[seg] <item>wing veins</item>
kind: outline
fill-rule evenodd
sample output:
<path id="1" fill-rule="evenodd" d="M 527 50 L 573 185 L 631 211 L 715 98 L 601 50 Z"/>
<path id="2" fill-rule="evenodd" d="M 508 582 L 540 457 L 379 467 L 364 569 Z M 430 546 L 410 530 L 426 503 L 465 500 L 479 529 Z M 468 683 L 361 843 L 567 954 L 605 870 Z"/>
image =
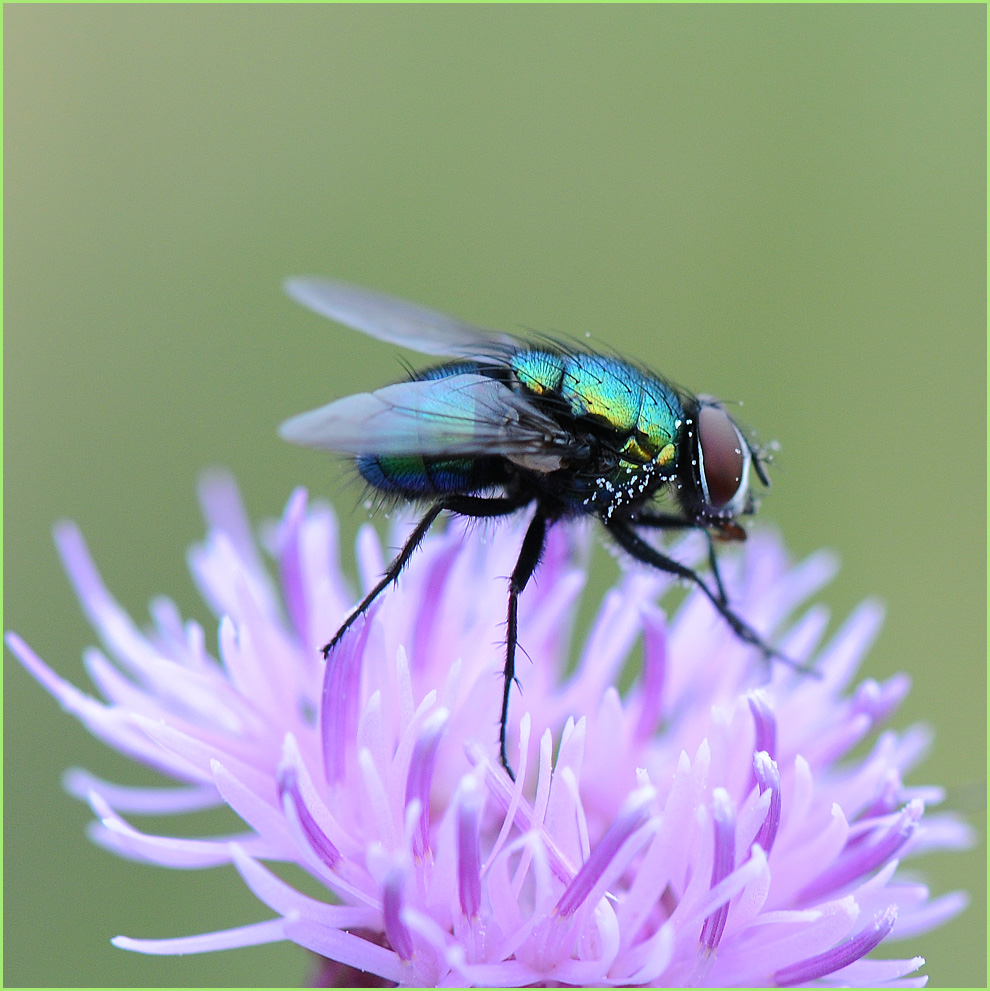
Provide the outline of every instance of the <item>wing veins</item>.
<path id="1" fill-rule="evenodd" d="M 545 460 L 551 468 L 575 446 L 575 439 L 554 421 L 496 379 L 475 373 L 465 373 L 437 379 L 415 380 L 385 387 L 374 392 L 353 395 L 292 418 L 281 426 L 280 435 L 293 443 L 352 454 L 502 456 Z"/>
<path id="2" fill-rule="evenodd" d="M 284 284 L 285 290 L 293 299 L 319 314 L 379 339 L 428 354 L 461 357 L 485 357 L 501 360 L 519 344 L 511 337 L 487 331 L 442 313 L 384 294 L 327 278 L 306 276 L 289 278 Z"/>

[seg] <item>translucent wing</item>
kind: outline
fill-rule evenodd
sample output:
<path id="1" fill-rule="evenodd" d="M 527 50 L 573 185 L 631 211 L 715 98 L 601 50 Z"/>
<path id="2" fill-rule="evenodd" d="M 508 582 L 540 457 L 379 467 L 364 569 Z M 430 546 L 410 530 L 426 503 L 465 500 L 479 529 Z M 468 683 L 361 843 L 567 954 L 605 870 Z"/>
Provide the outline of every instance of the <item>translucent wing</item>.
<path id="1" fill-rule="evenodd" d="M 285 289 L 294 299 L 318 313 L 379 339 L 428 354 L 460 357 L 479 356 L 500 357 L 506 353 L 506 349 L 518 346 L 511 337 L 488 332 L 445 315 L 396 298 L 334 280 L 316 277 L 292 277 L 285 282 Z"/>
<path id="2" fill-rule="evenodd" d="M 437 379 L 416 380 L 388 386 L 374 392 L 349 396 L 286 421 L 279 430 L 282 438 L 299 445 L 355 454 L 484 456 L 501 455 L 539 471 L 552 471 L 561 467 L 564 459 L 578 451 L 574 437 L 498 380 L 479 374 L 465 373 Z"/>

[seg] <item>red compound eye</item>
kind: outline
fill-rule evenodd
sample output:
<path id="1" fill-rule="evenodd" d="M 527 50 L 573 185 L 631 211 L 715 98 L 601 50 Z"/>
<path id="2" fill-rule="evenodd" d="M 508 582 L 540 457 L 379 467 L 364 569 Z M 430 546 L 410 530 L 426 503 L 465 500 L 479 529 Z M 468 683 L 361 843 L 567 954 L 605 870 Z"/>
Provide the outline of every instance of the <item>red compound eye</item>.
<path id="1" fill-rule="evenodd" d="M 738 429 L 722 407 L 713 405 L 701 405 L 698 415 L 699 463 L 701 483 L 706 504 L 715 509 L 720 509 L 729 505 L 741 492 L 747 483 L 748 469 L 750 457 L 749 450 Z"/>

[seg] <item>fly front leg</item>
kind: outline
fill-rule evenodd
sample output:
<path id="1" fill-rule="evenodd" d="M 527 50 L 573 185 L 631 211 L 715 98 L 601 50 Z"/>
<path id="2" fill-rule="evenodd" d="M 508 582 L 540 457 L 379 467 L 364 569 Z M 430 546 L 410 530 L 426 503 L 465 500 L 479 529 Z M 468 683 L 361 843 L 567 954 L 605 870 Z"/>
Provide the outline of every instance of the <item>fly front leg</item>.
<path id="1" fill-rule="evenodd" d="M 776 659 L 797 670 L 820 677 L 816 671 L 791 659 L 766 643 L 760 635 L 730 608 L 720 595 L 712 591 L 697 572 L 662 553 L 642 539 L 627 523 L 604 519 L 606 529 L 619 545 L 638 561 L 691 582 L 700 589 L 740 640 L 757 648 L 768 660 Z"/>
<path id="2" fill-rule="evenodd" d="M 687 518 L 671 514 L 641 514 L 637 513 L 632 521 L 634 525 L 658 529 L 695 529 L 703 532 L 707 542 L 707 546 L 709 566 L 715 583 L 719 600 L 723 606 L 728 606 L 728 599 L 724 586 L 719 567 L 712 535 L 706 524 L 695 522 Z"/>

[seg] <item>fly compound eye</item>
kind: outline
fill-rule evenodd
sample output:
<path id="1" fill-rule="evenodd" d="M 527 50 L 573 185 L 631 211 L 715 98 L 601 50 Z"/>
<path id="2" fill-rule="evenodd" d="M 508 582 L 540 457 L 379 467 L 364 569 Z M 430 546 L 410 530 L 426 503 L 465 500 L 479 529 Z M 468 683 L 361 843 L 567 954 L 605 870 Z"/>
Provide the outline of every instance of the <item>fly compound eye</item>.
<path id="1" fill-rule="evenodd" d="M 698 414 L 698 470 L 704 502 L 708 507 L 721 513 L 734 514 L 742 511 L 748 489 L 748 480 L 751 457 L 748 447 L 735 424 L 720 405 L 701 405 Z"/>

